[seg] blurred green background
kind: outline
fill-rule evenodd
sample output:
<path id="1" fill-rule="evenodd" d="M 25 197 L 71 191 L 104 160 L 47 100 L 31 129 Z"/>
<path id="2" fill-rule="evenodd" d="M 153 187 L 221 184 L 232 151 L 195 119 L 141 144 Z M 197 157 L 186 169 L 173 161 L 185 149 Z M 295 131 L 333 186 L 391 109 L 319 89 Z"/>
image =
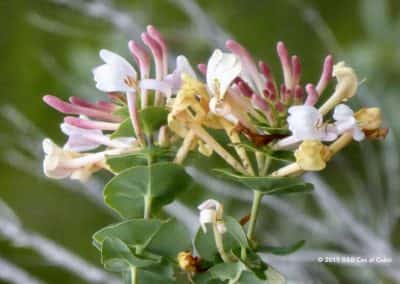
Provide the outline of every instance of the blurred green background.
<path id="1" fill-rule="evenodd" d="M 91 99 L 101 96 L 92 83 L 91 69 L 100 63 L 97 52 L 102 48 L 110 49 L 129 58 L 127 44 L 128 39 L 137 39 L 147 24 L 153 24 L 161 30 L 169 44 L 171 56 L 184 54 L 195 64 L 206 61 L 213 48 L 222 47 L 225 39 L 234 38 L 247 47 L 255 57 L 269 62 L 278 76 L 279 67 L 275 52 L 276 41 L 284 40 L 291 52 L 300 56 L 304 71 L 303 82 L 316 82 L 324 56 L 332 52 L 336 61 L 344 60 L 354 68 L 363 81 L 357 98 L 350 103 L 354 106 L 376 106 L 382 107 L 390 134 L 384 142 L 369 142 L 352 146 L 333 161 L 324 174 L 306 177 L 316 183 L 316 193 L 310 196 L 269 200 L 263 210 L 258 232 L 274 245 L 305 239 L 309 240 L 303 250 L 289 258 L 266 255 L 266 259 L 287 275 L 290 283 L 400 283 L 399 249 L 400 245 L 399 201 L 400 181 L 399 169 L 400 89 L 400 0 L 338 0 L 334 1 L 302 0 L 197 0 L 88 0 L 0 0 L 0 94 L 0 152 L 0 199 L 5 203 L 0 205 L 0 283 L 50 283 L 55 284 L 112 283 L 113 279 L 102 273 L 98 253 L 91 244 L 91 236 L 97 229 L 116 220 L 112 213 L 101 205 L 101 185 L 108 177 L 101 175 L 85 187 L 75 182 L 55 182 L 44 177 L 41 172 L 41 138 L 50 137 L 61 144 L 65 139 L 59 131 L 62 116 L 45 105 L 40 98 L 45 94 L 53 94 L 65 98 L 76 95 Z M 168 212 L 189 222 L 194 220 L 195 206 L 201 199 L 212 196 L 225 201 L 229 212 L 238 217 L 247 213 L 249 205 L 247 193 L 220 183 L 198 170 L 191 169 L 192 174 L 200 180 L 200 185 L 183 197 L 179 204 L 170 208 Z M 392 258 L 392 263 L 366 266 L 318 264 L 317 256 L 349 255 L 368 255 Z M 59 247 L 50 247 L 54 244 L 61 246 L 74 256 L 59 255 Z"/>

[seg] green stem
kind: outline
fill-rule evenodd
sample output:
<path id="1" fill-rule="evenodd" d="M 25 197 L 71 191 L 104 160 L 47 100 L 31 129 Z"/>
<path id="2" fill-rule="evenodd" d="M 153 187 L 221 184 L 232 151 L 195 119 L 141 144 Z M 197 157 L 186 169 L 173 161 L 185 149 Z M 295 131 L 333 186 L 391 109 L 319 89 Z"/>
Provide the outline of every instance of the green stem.
<path id="1" fill-rule="evenodd" d="M 247 232 L 247 236 L 249 240 L 253 240 L 255 230 L 256 220 L 258 215 L 261 202 L 263 195 L 263 193 L 257 190 L 254 190 L 253 193 L 253 201 L 252 206 L 251 213 L 248 230 Z"/>
<path id="2" fill-rule="evenodd" d="M 216 225 L 215 223 L 213 226 L 214 237 L 216 246 L 219 254 L 224 262 L 229 262 L 227 263 L 234 261 L 232 257 L 227 253 L 225 251 L 223 243 L 223 236 L 222 234 L 218 232 Z"/>
<path id="3" fill-rule="evenodd" d="M 147 157 L 148 170 L 148 174 L 149 178 L 147 188 L 147 193 L 144 197 L 144 219 L 150 219 L 151 215 L 152 198 L 151 195 L 152 182 L 151 177 L 151 171 L 150 167 L 152 163 L 152 159 L 151 154 L 148 154 Z M 151 145 L 148 146 L 151 147 Z"/>
<path id="4" fill-rule="evenodd" d="M 133 265 L 130 269 L 131 275 L 131 284 L 136 284 L 138 283 L 137 278 L 137 268 L 134 266 Z"/>

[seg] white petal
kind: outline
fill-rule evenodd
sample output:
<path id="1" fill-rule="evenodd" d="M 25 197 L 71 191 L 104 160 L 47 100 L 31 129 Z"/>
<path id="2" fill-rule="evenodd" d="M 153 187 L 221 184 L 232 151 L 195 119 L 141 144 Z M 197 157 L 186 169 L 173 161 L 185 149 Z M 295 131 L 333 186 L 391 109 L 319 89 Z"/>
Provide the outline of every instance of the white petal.
<path id="1" fill-rule="evenodd" d="M 292 133 L 295 138 L 299 140 L 320 140 L 321 132 L 317 127 L 322 121 L 322 115 L 317 109 L 312 106 L 305 105 L 303 106 L 293 106 L 288 109 L 289 115 L 287 119 L 289 129 Z"/>
<path id="2" fill-rule="evenodd" d="M 352 132 L 353 138 L 354 140 L 360 142 L 358 141 L 362 141 L 365 137 L 365 134 L 364 133 L 359 127 L 355 127 L 353 130 L 353 134 Z"/>
<path id="3" fill-rule="evenodd" d="M 159 91 L 165 94 L 166 97 L 170 97 L 171 95 L 172 90 L 171 89 L 171 85 L 166 82 L 161 81 L 153 79 L 145 79 L 140 82 L 140 87 L 144 89 L 153 90 Z"/>
<path id="4" fill-rule="evenodd" d="M 93 69 L 93 75 L 96 82 L 96 87 L 100 90 L 106 92 L 125 92 L 134 91 L 135 89 L 125 83 L 125 79 L 130 78 L 136 81 L 137 75 L 135 69 L 122 57 L 110 51 L 106 50 L 100 50 L 100 57 L 107 63 L 97 67 Z"/>
<path id="5" fill-rule="evenodd" d="M 215 223 L 216 221 L 216 211 L 212 209 L 205 209 L 200 211 L 199 221 L 202 228 L 205 233 L 207 231 L 206 228 L 205 224 L 210 223 Z"/>
<path id="6" fill-rule="evenodd" d="M 110 65 L 113 65 L 118 66 L 119 69 L 123 70 L 125 74 L 136 80 L 137 78 L 137 74 L 135 70 L 132 66 L 126 59 L 119 55 L 115 53 L 105 49 L 102 49 L 99 53 L 104 62 Z"/>
<path id="7" fill-rule="evenodd" d="M 206 74 L 207 85 L 211 93 L 222 99 L 232 82 L 237 76 L 241 73 L 242 67 L 240 60 L 236 55 L 229 53 L 223 53 L 218 49 L 214 51 L 214 52 L 208 62 L 207 67 L 207 76 Z"/>
<path id="8" fill-rule="evenodd" d="M 211 199 L 209 199 L 201 203 L 198 207 L 198 208 L 200 211 L 202 210 L 209 209 L 213 209 L 215 210 L 220 208 L 221 206 L 221 205 L 217 200 Z"/>
<path id="9" fill-rule="evenodd" d="M 338 121 L 347 119 L 354 116 L 354 114 L 353 110 L 346 105 L 344 104 L 340 104 L 335 107 L 333 115 L 333 118 Z"/>

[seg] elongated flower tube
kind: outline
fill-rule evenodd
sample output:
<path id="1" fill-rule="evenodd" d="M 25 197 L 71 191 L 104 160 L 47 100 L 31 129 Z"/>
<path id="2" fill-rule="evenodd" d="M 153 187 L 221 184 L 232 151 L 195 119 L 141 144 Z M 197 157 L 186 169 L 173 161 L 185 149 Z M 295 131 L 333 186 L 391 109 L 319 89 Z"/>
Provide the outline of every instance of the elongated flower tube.
<path id="1" fill-rule="evenodd" d="M 49 139 L 45 139 L 43 142 L 43 149 L 46 155 L 43 162 L 43 166 L 44 172 L 48 177 L 56 179 L 62 179 L 68 177 L 72 179 L 77 179 L 85 183 L 92 173 L 102 168 L 102 163 L 105 158 L 105 153 L 98 153 L 85 155 L 76 153 L 62 149 Z"/>

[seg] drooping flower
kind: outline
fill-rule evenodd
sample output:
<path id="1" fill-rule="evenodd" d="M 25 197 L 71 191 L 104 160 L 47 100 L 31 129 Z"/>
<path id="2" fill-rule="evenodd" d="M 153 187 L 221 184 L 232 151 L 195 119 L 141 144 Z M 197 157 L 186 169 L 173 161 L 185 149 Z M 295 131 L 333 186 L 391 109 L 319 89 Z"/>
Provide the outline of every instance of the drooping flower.
<path id="1" fill-rule="evenodd" d="M 294 153 L 296 158 L 296 162 L 300 167 L 302 169 L 308 171 L 318 171 L 324 169 L 326 166 L 326 161 L 328 157 L 329 153 L 329 148 L 323 144 L 319 141 L 313 140 L 304 140 L 300 145 Z"/>
<path id="2" fill-rule="evenodd" d="M 358 123 L 357 119 L 355 118 L 353 110 L 346 105 L 344 104 L 340 104 L 336 106 L 334 110 L 333 117 L 335 120 L 335 126 L 337 130 L 338 134 L 342 134 L 346 132 L 348 132 L 352 133 L 353 139 L 357 141 L 361 141 L 363 140 L 365 136 L 363 132 Z"/>
<path id="3" fill-rule="evenodd" d="M 72 179 L 77 179 L 83 182 L 87 180 L 94 172 L 102 168 L 101 163 L 105 158 L 105 153 L 85 154 L 81 154 L 61 149 L 59 146 L 49 139 L 44 139 L 43 144 L 43 149 L 46 155 L 43 162 L 43 166 L 44 172 L 48 177 L 56 179 L 62 179 L 68 177 Z"/>
<path id="4" fill-rule="evenodd" d="M 198 208 L 200 211 L 199 221 L 204 232 L 206 232 L 207 231 L 206 224 L 213 224 L 219 233 L 222 234 L 226 232 L 226 228 L 223 219 L 223 205 L 217 201 L 213 199 L 208 199 L 199 205 Z"/>

